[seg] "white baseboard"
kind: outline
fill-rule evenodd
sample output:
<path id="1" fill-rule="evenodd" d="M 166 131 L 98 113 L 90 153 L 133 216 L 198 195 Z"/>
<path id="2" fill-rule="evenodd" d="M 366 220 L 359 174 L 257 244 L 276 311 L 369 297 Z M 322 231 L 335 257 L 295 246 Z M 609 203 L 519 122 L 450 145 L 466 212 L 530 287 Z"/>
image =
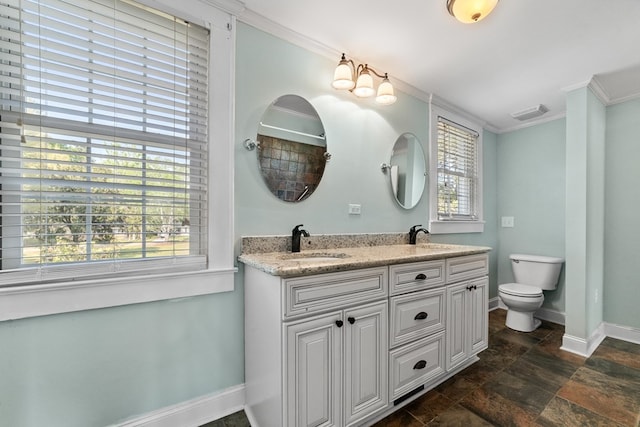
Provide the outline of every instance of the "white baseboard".
<path id="1" fill-rule="evenodd" d="M 640 329 L 638 329 L 631 327 L 608 323 L 604 323 L 604 330 L 607 337 L 615 338 L 618 339 L 637 344 L 640 344 Z"/>
<path id="2" fill-rule="evenodd" d="M 247 405 L 244 409 L 247 419 L 252 427 L 259 427 L 259 424 L 252 411 L 250 406 Z"/>
<path id="3" fill-rule="evenodd" d="M 589 338 L 585 339 L 569 335 L 564 333 L 561 349 L 585 357 L 590 357 L 591 355 L 599 345 L 606 337 L 605 330 L 605 324 L 601 323 L 591 335 Z"/>
<path id="4" fill-rule="evenodd" d="M 534 313 L 534 317 L 547 321 L 558 324 L 565 325 L 565 313 L 543 307 L 542 307 Z"/>
<path id="5" fill-rule="evenodd" d="M 548 308 L 542 307 L 534 313 L 534 317 L 543 320 L 558 324 L 565 325 L 565 313 L 554 310 Z M 490 311 L 497 308 L 507 310 L 508 308 L 502 301 L 499 296 L 494 298 L 489 301 L 489 309 Z"/>
<path id="6" fill-rule="evenodd" d="M 245 386 L 243 384 L 220 391 L 216 393 L 204 396 L 160 409 L 114 425 L 118 427 L 174 427 L 178 426 L 185 427 L 196 427 L 229 415 L 243 409 L 245 402 Z"/>

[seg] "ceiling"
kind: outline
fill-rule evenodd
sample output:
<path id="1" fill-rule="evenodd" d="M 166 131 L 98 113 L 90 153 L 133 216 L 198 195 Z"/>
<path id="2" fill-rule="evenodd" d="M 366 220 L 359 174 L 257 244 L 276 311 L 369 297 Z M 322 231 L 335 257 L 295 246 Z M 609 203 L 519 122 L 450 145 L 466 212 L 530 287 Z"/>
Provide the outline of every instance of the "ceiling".
<path id="1" fill-rule="evenodd" d="M 264 17 L 330 50 L 345 52 L 347 56 L 368 63 L 380 72 L 388 72 L 392 82 L 396 82 L 400 88 L 424 98 L 429 94 L 433 94 L 486 122 L 486 127 L 499 133 L 521 127 L 523 122 L 513 119 L 510 114 L 543 103 L 550 111 L 536 120 L 543 120 L 564 115 L 566 89 L 583 86 L 596 75 L 595 84 L 607 104 L 640 96 L 640 0 L 512 0 L 499 2 L 495 10 L 483 20 L 474 24 L 462 24 L 447 13 L 446 0 L 399 0 L 394 2 L 363 0 L 243 0 L 248 12 Z"/>

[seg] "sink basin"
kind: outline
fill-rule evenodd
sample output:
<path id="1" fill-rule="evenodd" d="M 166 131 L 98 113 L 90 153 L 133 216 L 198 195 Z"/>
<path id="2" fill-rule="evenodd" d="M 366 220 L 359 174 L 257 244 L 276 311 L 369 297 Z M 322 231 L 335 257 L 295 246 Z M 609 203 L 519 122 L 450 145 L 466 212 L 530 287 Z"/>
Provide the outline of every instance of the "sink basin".
<path id="1" fill-rule="evenodd" d="M 282 258 L 284 260 L 300 262 L 323 262 L 334 261 L 337 259 L 347 258 L 349 255 L 342 253 L 296 253 L 284 255 Z"/>

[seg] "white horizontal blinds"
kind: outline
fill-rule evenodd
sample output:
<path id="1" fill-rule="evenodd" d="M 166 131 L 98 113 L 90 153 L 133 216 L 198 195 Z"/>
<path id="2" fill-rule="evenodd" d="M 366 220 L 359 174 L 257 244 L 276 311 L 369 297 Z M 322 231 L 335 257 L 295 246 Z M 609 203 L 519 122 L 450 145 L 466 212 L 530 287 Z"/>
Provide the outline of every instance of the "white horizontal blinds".
<path id="1" fill-rule="evenodd" d="M 0 286 L 23 281 L 41 281 L 140 269 L 177 266 L 191 269 L 206 267 L 207 150 L 209 30 L 127 0 L 0 0 L 0 33 L 1 66 L 0 104 L 1 148 L 2 270 Z"/>
<path id="2" fill-rule="evenodd" d="M 438 131 L 438 168 L 437 172 L 438 196 L 438 219 L 443 220 L 476 220 L 478 216 L 476 203 L 477 189 L 477 167 L 478 159 L 477 146 L 478 134 L 474 131 L 439 116 L 437 121 Z"/>

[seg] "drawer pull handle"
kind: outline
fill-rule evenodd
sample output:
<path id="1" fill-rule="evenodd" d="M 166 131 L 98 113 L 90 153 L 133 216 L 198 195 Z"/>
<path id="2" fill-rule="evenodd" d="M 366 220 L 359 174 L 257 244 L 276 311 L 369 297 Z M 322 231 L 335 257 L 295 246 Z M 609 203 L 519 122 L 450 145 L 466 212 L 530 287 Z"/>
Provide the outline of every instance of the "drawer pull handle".
<path id="1" fill-rule="evenodd" d="M 423 320 L 427 318 L 428 317 L 428 313 L 424 312 L 419 312 L 414 318 L 414 320 Z"/>
<path id="2" fill-rule="evenodd" d="M 425 360 L 421 360 L 415 364 L 413 368 L 414 370 L 418 370 L 423 369 L 427 366 L 427 362 Z"/>
<path id="3" fill-rule="evenodd" d="M 427 276 L 425 274 L 422 273 L 418 274 L 415 278 L 415 280 L 426 280 Z"/>
<path id="4" fill-rule="evenodd" d="M 355 322 L 357 320 L 353 317 L 348 317 L 348 321 L 352 326 Z"/>
<path id="5" fill-rule="evenodd" d="M 335 323 L 339 328 L 343 326 L 343 321 L 341 320 L 337 320 Z"/>

